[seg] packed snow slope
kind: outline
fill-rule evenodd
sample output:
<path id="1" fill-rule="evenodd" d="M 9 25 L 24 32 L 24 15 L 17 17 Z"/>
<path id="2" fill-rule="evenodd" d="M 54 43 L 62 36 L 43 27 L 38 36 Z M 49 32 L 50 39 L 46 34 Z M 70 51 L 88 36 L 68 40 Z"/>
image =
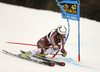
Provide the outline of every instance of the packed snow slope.
<path id="1" fill-rule="evenodd" d="M 0 72 L 100 72 L 100 31 L 100 22 L 98 22 L 84 18 L 80 18 L 80 32 L 81 42 L 80 40 L 81 46 L 81 61 L 79 62 L 77 61 L 78 51 L 78 26 L 77 21 L 73 21 L 71 20 L 69 21 L 70 25 L 70 34 L 65 46 L 65 48 L 68 53 L 67 57 L 63 58 L 62 56 L 56 56 L 53 60 L 64 61 L 66 64 L 67 65 L 63 67 L 56 65 L 53 67 L 51 67 L 39 64 L 14 57 L 7 55 L 2 52 L 2 49 L 4 49 L 16 54 L 19 54 L 21 49 L 26 51 L 31 50 L 37 48 L 34 46 L 29 46 L 19 45 L 9 44 L 5 43 L 6 41 L 17 42 L 27 43 L 36 44 L 39 39 L 47 34 L 53 29 L 57 28 L 57 26 L 61 25 L 65 25 L 67 28 L 67 21 L 66 19 L 62 19 L 61 14 L 56 12 L 41 10 L 25 8 L 24 7 L 11 5 L 0 3 Z"/>

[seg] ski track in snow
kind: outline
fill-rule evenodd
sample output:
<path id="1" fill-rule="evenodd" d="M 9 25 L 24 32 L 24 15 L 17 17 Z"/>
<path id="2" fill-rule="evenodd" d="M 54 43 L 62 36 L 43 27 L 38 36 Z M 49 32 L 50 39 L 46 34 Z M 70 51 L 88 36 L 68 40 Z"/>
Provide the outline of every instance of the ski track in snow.
<path id="1" fill-rule="evenodd" d="M 96 68 L 91 67 L 84 65 L 80 65 L 82 64 L 77 63 L 71 58 L 63 57 L 63 59 L 64 61 L 72 64 L 78 66 L 87 68 L 94 69 L 98 69 Z M 100 70 L 99 68 L 98 70 Z"/>

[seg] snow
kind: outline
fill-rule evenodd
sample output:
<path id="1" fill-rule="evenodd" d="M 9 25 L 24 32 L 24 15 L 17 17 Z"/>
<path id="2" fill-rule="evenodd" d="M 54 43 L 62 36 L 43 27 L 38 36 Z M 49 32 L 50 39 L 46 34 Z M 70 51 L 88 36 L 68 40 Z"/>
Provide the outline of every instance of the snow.
<path id="1" fill-rule="evenodd" d="M 77 61 L 78 53 L 78 26 L 77 21 L 73 21 L 71 20 L 69 21 L 70 25 L 70 33 L 67 43 L 66 41 L 65 49 L 66 49 L 68 53 L 67 57 L 63 58 L 62 56 L 58 56 L 53 59 L 58 60 L 56 59 L 60 60 L 65 61 L 66 65 L 66 66 L 63 67 L 56 65 L 53 67 L 51 67 L 31 62 L 10 56 L 7 55 L 2 52 L 2 49 L 7 50 L 11 52 L 16 54 L 20 53 L 20 50 L 24 50 L 26 51 L 31 50 L 37 48 L 34 46 L 27 46 L 21 45 L 9 44 L 5 43 L 6 41 L 17 42 L 28 43 L 32 44 L 36 44 L 39 39 L 47 34 L 53 29 L 60 25 L 65 25 L 67 28 L 67 20 L 63 19 L 62 18 L 60 13 L 45 10 L 41 10 L 26 8 L 24 7 L 11 5 L 0 3 L 0 58 L 1 56 L 0 63 L 0 72 L 41 72 L 39 71 L 44 72 L 100 72 L 100 56 L 99 58 L 100 52 L 100 31 L 99 33 L 100 27 L 100 22 L 96 22 L 95 20 L 90 20 L 86 18 L 80 18 L 80 24 L 81 50 L 81 61 L 79 62 Z"/>

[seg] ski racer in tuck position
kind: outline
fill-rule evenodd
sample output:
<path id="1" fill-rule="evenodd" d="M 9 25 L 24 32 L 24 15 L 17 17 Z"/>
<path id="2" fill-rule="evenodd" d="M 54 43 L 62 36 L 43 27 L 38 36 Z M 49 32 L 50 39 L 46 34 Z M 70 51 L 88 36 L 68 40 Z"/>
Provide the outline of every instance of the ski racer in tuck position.
<path id="1" fill-rule="evenodd" d="M 61 52 L 63 57 L 64 57 L 68 54 L 67 53 L 64 48 L 64 45 L 65 43 L 67 30 L 66 27 L 61 25 L 62 26 L 59 26 L 55 29 L 53 30 L 47 35 L 42 38 L 37 42 L 37 46 L 38 48 L 34 50 L 29 50 L 31 51 L 26 52 L 20 56 L 26 57 L 30 57 L 30 55 L 35 56 L 33 55 L 45 56 L 47 54 L 53 54 L 54 52 L 59 50 L 59 48 Z M 53 48 L 48 48 L 51 47 Z"/>

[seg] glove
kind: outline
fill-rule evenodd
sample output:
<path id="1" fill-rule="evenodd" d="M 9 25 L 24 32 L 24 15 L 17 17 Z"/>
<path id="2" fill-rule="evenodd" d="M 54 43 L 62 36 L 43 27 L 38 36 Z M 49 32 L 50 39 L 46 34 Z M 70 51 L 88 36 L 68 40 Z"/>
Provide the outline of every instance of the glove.
<path id="1" fill-rule="evenodd" d="M 65 50 L 62 55 L 64 58 L 67 54 L 67 52 Z"/>
<path id="2" fill-rule="evenodd" d="M 56 50 L 58 50 L 59 49 L 57 45 L 53 45 L 53 49 Z"/>

